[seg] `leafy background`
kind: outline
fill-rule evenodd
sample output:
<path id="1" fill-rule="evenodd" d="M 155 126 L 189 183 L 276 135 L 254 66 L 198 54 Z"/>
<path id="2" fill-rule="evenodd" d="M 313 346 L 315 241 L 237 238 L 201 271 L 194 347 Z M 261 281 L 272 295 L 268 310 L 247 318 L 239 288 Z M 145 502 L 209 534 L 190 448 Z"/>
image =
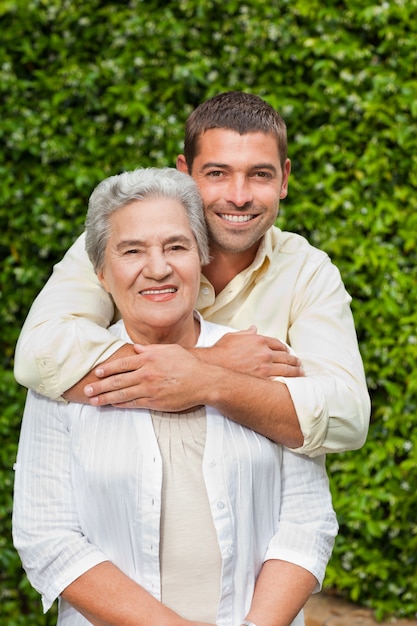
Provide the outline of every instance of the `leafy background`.
<path id="1" fill-rule="evenodd" d="M 14 346 L 21 326 L 32 301 L 57 261 L 83 228 L 87 197 L 103 177 L 140 165 L 173 165 L 182 147 L 184 120 L 197 104 L 220 91 L 235 89 L 257 93 L 277 108 L 287 121 L 293 170 L 289 197 L 282 205 L 278 226 L 306 235 L 313 244 L 327 251 L 340 269 L 353 299 L 353 309 L 373 403 L 372 422 L 368 441 L 361 451 L 328 457 L 328 469 L 341 530 L 326 578 L 326 587 L 375 610 L 376 615 L 414 616 L 417 611 L 417 479 L 416 377 L 417 98 L 417 0 L 368 1 L 356 0 L 176 0 L 132 0 L 123 3 L 101 0 L 0 0 L 0 306 L 2 342 L 0 387 L 0 616 L 5 626 L 54 624 L 54 613 L 42 617 L 38 595 L 29 586 L 11 542 L 10 523 L 14 461 L 25 391 L 15 383 L 12 374 Z"/>

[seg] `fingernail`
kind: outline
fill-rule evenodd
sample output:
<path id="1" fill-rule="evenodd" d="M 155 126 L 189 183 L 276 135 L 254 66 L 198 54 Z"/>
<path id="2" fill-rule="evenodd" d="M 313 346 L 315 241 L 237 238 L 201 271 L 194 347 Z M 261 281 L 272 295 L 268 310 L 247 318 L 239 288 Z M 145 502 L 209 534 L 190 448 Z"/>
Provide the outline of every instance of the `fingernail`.
<path id="1" fill-rule="evenodd" d="M 96 368 L 95 372 L 96 376 L 101 377 L 99 376 L 103 376 L 104 372 L 105 371 L 101 368 Z"/>
<path id="2" fill-rule="evenodd" d="M 84 393 L 88 396 L 92 396 L 93 394 L 93 387 L 91 386 L 86 386 L 84 389 Z"/>

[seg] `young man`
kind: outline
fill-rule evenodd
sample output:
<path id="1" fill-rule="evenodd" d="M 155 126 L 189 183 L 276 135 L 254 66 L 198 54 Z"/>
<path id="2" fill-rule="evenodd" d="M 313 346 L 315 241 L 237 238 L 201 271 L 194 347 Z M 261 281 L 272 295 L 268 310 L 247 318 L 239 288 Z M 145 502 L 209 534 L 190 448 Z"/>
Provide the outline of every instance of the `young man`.
<path id="1" fill-rule="evenodd" d="M 217 96 L 200 105 L 187 120 L 184 153 L 177 158 L 177 168 L 195 178 L 202 195 L 210 239 L 211 261 L 203 269 L 198 307 L 205 318 L 243 331 L 228 335 L 212 348 L 191 350 L 188 359 L 177 360 L 176 346 L 135 346 L 124 346 L 106 331 L 114 315 L 112 302 L 97 281 L 80 238 L 61 261 L 31 309 L 19 340 L 16 353 L 15 375 L 19 382 L 45 395 L 100 405 L 120 403 L 127 406 L 179 411 L 200 404 L 212 405 L 230 418 L 296 450 L 314 456 L 322 453 L 355 449 L 364 444 L 369 423 L 370 403 L 350 308 L 350 300 L 338 272 L 324 253 L 310 246 L 304 238 L 275 228 L 280 202 L 287 194 L 290 171 L 285 123 L 273 108 L 256 96 L 231 91 Z M 287 342 L 301 359 L 305 377 L 298 361 L 278 339 Z M 215 387 L 204 382 L 216 380 Z"/>

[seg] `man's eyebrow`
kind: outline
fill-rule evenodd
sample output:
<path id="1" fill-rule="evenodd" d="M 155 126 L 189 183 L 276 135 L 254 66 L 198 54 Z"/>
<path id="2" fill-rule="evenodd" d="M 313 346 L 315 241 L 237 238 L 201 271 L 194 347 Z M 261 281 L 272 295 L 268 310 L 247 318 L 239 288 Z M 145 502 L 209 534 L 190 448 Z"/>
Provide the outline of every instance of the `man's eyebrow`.
<path id="1" fill-rule="evenodd" d="M 275 174 L 278 172 L 277 168 L 273 164 L 269 163 L 255 163 L 250 165 L 248 169 L 252 171 L 255 170 L 268 170 Z M 214 168 L 221 169 L 232 169 L 232 166 L 224 163 L 212 162 L 207 162 L 202 166 L 201 171 L 203 171 Z"/>
<path id="2" fill-rule="evenodd" d="M 278 171 L 276 167 L 273 164 L 269 163 L 261 163 L 257 164 L 253 164 L 251 167 L 251 169 L 266 169 L 276 173 Z"/>
<path id="3" fill-rule="evenodd" d="M 204 171 L 204 170 L 214 168 L 223 169 L 227 169 L 231 167 L 226 164 L 214 162 L 207 162 L 206 164 L 205 162 L 201 169 Z"/>

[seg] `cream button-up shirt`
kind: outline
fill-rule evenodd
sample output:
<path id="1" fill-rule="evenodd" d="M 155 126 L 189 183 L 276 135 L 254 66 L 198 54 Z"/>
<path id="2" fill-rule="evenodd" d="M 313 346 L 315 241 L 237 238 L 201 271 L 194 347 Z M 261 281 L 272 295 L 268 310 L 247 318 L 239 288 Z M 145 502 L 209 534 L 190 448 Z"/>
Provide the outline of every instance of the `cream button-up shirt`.
<path id="1" fill-rule="evenodd" d="M 369 425 L 370 402 L 350 306 L 351 299 L 342 282 L 339 272 L 325 253 L 313 247 L 303 237 L 273 227 L 265 235 L 252 264 L 233 279 L 216 297 L 210 282 L 202 274 L 198 308 L 205 319 L 240 330 L 255 324 L 259 333 L 281 339 L 289 344 L 302 361 L 306 376 L 301 378 L 280 378 L 288 387 L 304 436 L 304 444 L 298 451 L 311 455 L 359 448 L 364 443 Z M 86 253 L 83 234 L 55 267 L 51 277 L 33 305 L 21 333 L 15 354 L 15 376 L 20 383 L 52 398 L 58 398 L 93 368 L 121 347 L 122 341 L 111 335 L 107 328 L 115 316 L 113 302 L 98 281 Z"/>

